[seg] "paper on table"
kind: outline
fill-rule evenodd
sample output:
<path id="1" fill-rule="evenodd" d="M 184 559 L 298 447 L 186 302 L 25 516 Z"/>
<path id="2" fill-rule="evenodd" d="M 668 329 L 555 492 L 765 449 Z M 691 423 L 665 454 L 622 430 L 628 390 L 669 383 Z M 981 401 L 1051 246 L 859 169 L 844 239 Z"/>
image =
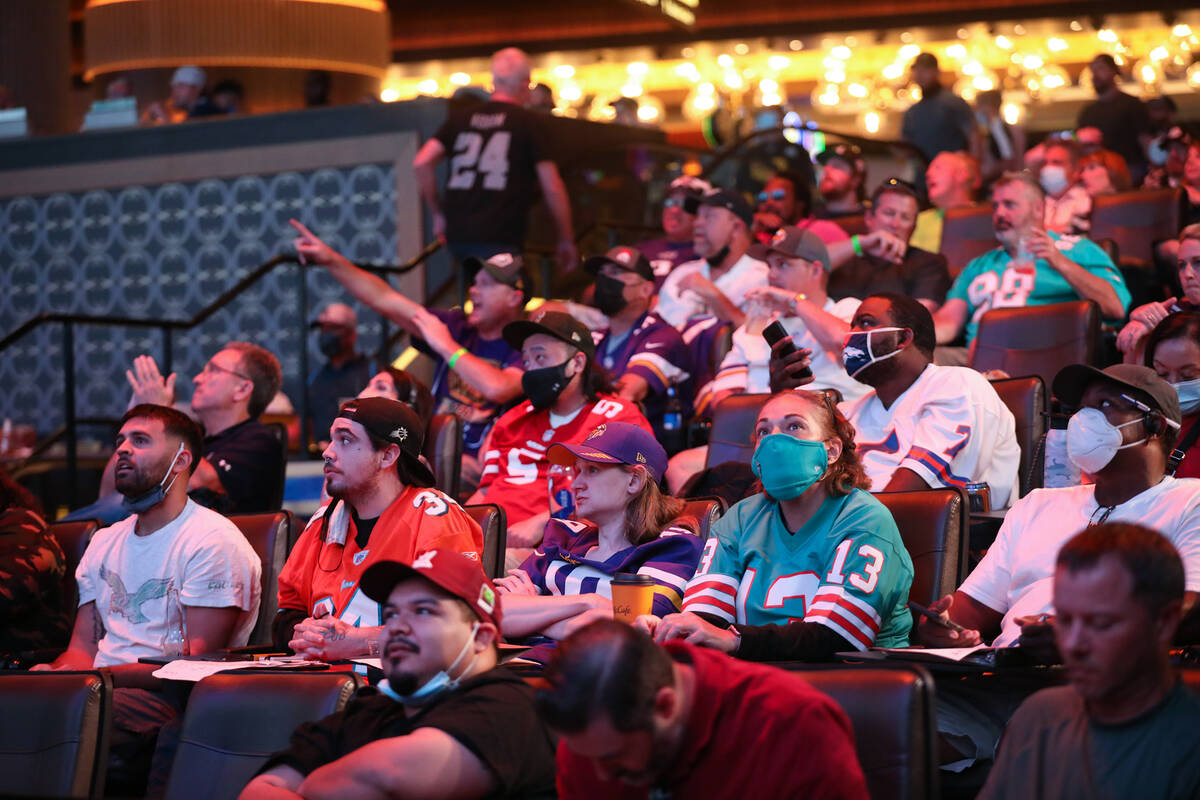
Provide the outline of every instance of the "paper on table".
<path id="1" fill-rule="evenodd" d="M 281 658 L 268 658 L 255 661 L 235 661 L 231 662 L 188 660 L 183 659 L 172 661 L 153 672 L 153 676 L 165 680 L 187 681 L 196 682 L 218 672 L 249 668 L 286 668 L 309 667 L 313 662 L 293 657 L 283 657 Z"/>
<path id="2" fill-rule="evenodd" d="M 382 669 L 380 658 L 356 658 L 351 660 L 355 663 L 360 664 L 377 669 Z"/>
<path id="3" fill-rule="evenodd" d="M 953 648 L 874 648 L 879 652 L 896 655 L 900 657 L 910 656 L 923 657 L 949 661 L 963 661 L 972 655 L 981 651 L 992 650 L 989 646 L 981 644 L 973 647 Z"/>

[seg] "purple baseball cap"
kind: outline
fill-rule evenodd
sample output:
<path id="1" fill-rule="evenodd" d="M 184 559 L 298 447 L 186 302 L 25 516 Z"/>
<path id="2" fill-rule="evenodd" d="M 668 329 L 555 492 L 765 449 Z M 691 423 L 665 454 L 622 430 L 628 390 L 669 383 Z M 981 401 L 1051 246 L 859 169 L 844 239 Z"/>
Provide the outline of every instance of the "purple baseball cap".
<path id="1" fill-rule="evenodd" d="M 556 443 L 549 448 L 547 456 L 551 463 L 572 467 L 577 459 L 610 465 L 623 464 L 631 466 L 640 465 L 645 467 L 654 481 L 658 482 L 664 475 L 668 460 L 665 450 L 650 432 L 636 425 L 622 422 L 608 422 L 598 426 L 581 443 L 569 444 Z"/>

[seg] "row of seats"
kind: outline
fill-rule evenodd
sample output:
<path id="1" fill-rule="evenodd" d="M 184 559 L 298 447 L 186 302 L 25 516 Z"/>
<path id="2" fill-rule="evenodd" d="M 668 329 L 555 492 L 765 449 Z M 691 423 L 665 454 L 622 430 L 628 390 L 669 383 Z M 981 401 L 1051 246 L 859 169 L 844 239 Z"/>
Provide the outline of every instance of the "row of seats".
<path id="1" fill-rule="evenodd" d="M 341 710 L 360 685 L 359 677 L 349 672 L 286 673 L 238 670 L 203 678 L 192 691 L 182 725 L 180 742 L 165 795 L 172 800 L 233 800 L 270 754 L 285 747 L 296 726 Z M 0 674 L 0 706 L 8 711 L 0 722 L 0 793 L 16 795 L 98 797 L 103 787 L 111 722 L 111 684 L 105 673 L 86 672 Z M 843 706 L 854 726 L 858 756 L 874 798 L 903 800 L 932 797 L 936 783 L 933 681 L 922 668 L 905 665 L 873 664 L 837 666 L 787 665 Z"/>

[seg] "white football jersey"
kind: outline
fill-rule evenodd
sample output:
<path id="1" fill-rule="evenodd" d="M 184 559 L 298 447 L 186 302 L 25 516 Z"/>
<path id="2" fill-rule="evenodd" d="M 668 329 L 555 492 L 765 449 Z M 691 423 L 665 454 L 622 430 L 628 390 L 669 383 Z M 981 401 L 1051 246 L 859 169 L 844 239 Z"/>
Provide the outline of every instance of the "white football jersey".
<path id="1" fill-rule="evenodd" d="M 946 367 L 930 364 L 907 390 L 889 408 L 885 408 L 874 391 L 839 407 L 856 429 L 856 447 L 874 491 L 882 490 L 900 466 L 912 470 L 932 487 L 944 486 L 962 488 L 969 482 L 987 482 L 993 508 L 1005 508 L 1016 498 L 1020 451 L 1015 434 L 1015 418 L 980 372 L 964 367 Z"/>

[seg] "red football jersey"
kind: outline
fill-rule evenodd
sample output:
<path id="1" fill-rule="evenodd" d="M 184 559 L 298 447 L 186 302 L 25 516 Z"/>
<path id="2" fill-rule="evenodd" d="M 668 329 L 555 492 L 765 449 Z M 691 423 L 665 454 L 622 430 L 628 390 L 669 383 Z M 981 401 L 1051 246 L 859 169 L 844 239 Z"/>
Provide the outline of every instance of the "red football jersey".
<path id="1" fill-rule="evenodd" d="M 291 551 L 278 579 L 278 604 L 280 609 L 295 609 L 313 615 L 318 606 L 324 605 L 327 613 L 352 625 L 375 626 L 382 624 L 379 604 L 367 597 L 359 588 L 359 580 L 363 572 L 374 563 L 387 560 L 411 563 L 417 554 L 432 549 L 456 550 L 478 562 L 483 550 L 483 536 L 479 525 L 452 499 L 435 489 L 409 486 L 382 513 L 372 530 L 365 550 L 356 544 L 353 517 L 349 518 L 345 545 L 322 542 L 319 537 L 322 520 L 330 505 L 323 506 L 313 517 Z"/>
<path id="2" fill-rule="evenodd" d="M 548 475 L 549 465 L 546 454 L 551 443 L 581 443 L 591 431 L 605 422 L 623 422 L 635 424 L 652 433 L 652 428 L 636 405 L 613 396 L 603 395 L 589 406 L 585 405 L 572 419 L 552 428 L 549 410 L 535 411 L 528 402 L 509 410 L 497 420 L 483 456 L 480 489 L 485 491 L 486 502 L 498 504 L 505 509 L 509 526 L 541 513 L 549 511 Z"/>

